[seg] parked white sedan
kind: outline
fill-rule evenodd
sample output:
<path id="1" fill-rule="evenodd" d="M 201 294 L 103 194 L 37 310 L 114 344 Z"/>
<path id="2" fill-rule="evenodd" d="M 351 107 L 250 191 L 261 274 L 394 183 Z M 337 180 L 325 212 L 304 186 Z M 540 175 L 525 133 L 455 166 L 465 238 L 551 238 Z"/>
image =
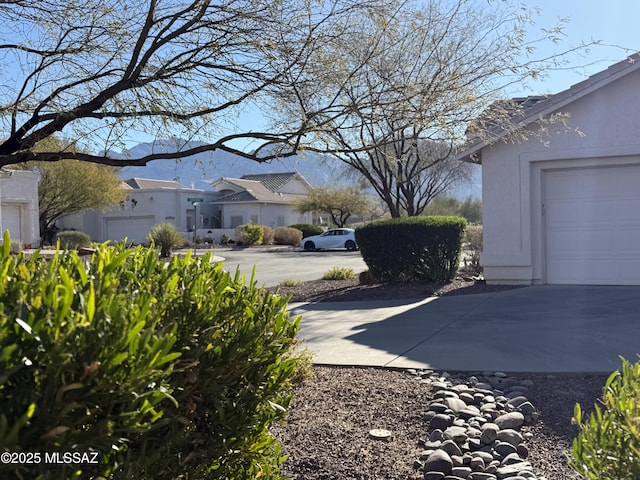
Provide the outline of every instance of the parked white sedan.
<path id="1" fill-rule="evenodd" d="M 346 228 L 338 228 L 328 230 L 320 235 L 312 236 L 304 238 L 301 243 L 305 251 L 312 251 L 320 249 L 324 249 L 345 248 L 350 251 L 357 250 L 358 248 L 355 238 L 355 233 L 354 229 Z"/>

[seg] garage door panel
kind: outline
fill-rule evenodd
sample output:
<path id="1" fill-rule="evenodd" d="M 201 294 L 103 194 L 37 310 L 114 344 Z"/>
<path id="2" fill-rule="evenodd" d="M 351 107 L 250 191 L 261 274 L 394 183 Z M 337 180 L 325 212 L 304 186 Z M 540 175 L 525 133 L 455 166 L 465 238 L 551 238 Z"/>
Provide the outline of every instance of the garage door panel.
<path id="1" fill-rule="evenodd" d="M 640 284 L 640 165 L 628 165 L 620 167 L 572 169 L 545 172 L 545 219 L 546 279 L 547 283 L 602 284 Z"/>

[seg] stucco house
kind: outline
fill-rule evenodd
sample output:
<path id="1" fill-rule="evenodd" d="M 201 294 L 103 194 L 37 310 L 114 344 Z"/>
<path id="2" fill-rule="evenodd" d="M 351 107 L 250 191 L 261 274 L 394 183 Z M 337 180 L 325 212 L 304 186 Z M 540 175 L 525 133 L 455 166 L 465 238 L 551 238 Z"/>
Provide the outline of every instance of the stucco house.
<path id="1" fill-rule="evenodd" d="M 122 187 L 126 192 L 126 197 L 123 202 L 107 210 L 88 210 L 72 215 L 65 216 L 56 223 L 58 227 L 64 229 L 72 228 L 87 233 L 93 241 L 103 242 L 108 240 L 117 241 L 125 239 L 136 244 L 148 242 L 148 234 L 153 225 L 160 223 L 173 223 L 179 231 L 189 232 L 194 229 L 197 214 L 202 225 L 206 217 L 208 223 L 213 212 L 210 204 L 204 201 L 195 206 L 190 199 L 205 199 L 205 190 L 189 188 L 174 181 L 134 178 L 123 181 Z"/>
<path id="2" fill-rule="evenodd" d="M 640 114 L 640 56 L 635 55 L 560 93 L 543 98 L 536 97 L 525 110 L 520 123 L 531 134 L 526 141 L 500 141 L 506 132 L 497 132 L 491 142 L 479 140 L 469 145 L 457 158 L 482 163 L 482 184 L 484 247 L 481 260 L 487 282 L 497 284 L 573 284 L 640 285 L 640 130 L 637 125 Z M 559 125 L 552 126 L 545 136 L 536 135 L 540 120 L 560 111 L 569 115 L 569 128 Z"/>
<path id="3" fill-rule="evenodd" d="M 213 202 L 219 207 L 220 215 L 220 228 L 234 228 L 241 224 L 251 223 L 269 226 L 275 228 L 297 223 L 311 223 L 312 218 L 311 214 L 299 214 L 293 211 L 292 205 L 298 199 L 307 194 L 313 189 L 300 173 L 292 172 L 279 173 L 244 175 L 239 178 L 222 178 L 211 183 L 220 196 Z"/>
<path id="4" fill-rule="evenodd" d="M 127 192 L 125 201 L 105 211 L 89 210 L 63 217 L 57 224 L 58 228 L 84 231 L 95 241 L 101 242 L 109 240 L 118 241 L 126 238 L 135 244 L 147 242 L 150 229 L 157 223 L 172 223 L 188 239 L 209 239 L 218 242 L 224 234 L 232 238 L 236 226 L 246 223 L 254 223 L 275 227 L 310 221 L 310 214 L 300 215 L 292 211 L 292 202 L 309 191 L 311 187 L 302 176 L 294 172 L 256 175 L 246 175 L 240 178 L 223 178 L 213 182 L 215 190 L 208 190 L 189 188 L 174 181 L 134 178 L 123 181 L 122 187 Z"/>
<path id="5" fill-rule="evenodd" d="M 12 240 L 20 241 L 26 246 L 38 247 L 40 239 L 39 224 L 39 214 L 38 187 L 39 175 L 35 172 L 23 170 L 11 170 L 1 169 L 0 174 L 0 198 L 1 202 L 0 215 L 0 234 L 4 234 L 4 231 L 8 230 Z"/>

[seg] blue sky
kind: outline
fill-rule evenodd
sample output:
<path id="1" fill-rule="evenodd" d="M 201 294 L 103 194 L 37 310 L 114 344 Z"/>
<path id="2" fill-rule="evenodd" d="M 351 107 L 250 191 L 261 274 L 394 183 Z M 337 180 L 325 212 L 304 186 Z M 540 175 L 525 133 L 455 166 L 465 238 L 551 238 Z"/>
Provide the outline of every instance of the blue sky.
<path id="1" fill-rule="evenodd" d="M 587 56 L 571 56 L 571 64 L 576 67 L 569 70 L 549 72 L 548 77 L 537 83 L 529 86 L 527 91 L 520 91 L 516 94 L 529 94 L 558 93 L 583 80 L 588 76 L 594 74 L 623 59 L 630 53 L 640 50 L 640 35 L 637 24 L 640 13 L 640 3 L 635 0 L 538 0 L 527 4 L 534 5 L 540 8 L 537 27 L 550 26 L 558 22 L 558 19 L 567 19 L 564 29 L 565 36 L 561 43 L 538 53 L 543 54 L 559 53 L 569 48 L 594 40 L 602 42 L 601 46 L 592 46 Z"/>

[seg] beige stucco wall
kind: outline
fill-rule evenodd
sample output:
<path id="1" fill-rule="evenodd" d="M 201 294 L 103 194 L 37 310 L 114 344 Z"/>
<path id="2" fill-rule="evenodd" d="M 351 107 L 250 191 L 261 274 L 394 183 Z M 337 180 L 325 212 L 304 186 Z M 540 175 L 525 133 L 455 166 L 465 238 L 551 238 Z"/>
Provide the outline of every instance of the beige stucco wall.
<path id="1" fill-rule="evenodd" d="M 561 111 L 571 115 L 567 128 L 557 125 L 541 136 L 533 135 L 529 140 L 518 143 L 499 143 L 483 149 L 482 156 L 484 251 L 480 258 L 488 283 L 502 283 L 521 284 L 544 283 L 543 180 L 544 173 L 554 169 L 635 164 L 640 162 L 640 131 L 637 120 L 640 110 L 640 71 L 635 71 L 563 107 Z M 530 128 L 531 133 L 540 132 L 534 128 Z"/>

